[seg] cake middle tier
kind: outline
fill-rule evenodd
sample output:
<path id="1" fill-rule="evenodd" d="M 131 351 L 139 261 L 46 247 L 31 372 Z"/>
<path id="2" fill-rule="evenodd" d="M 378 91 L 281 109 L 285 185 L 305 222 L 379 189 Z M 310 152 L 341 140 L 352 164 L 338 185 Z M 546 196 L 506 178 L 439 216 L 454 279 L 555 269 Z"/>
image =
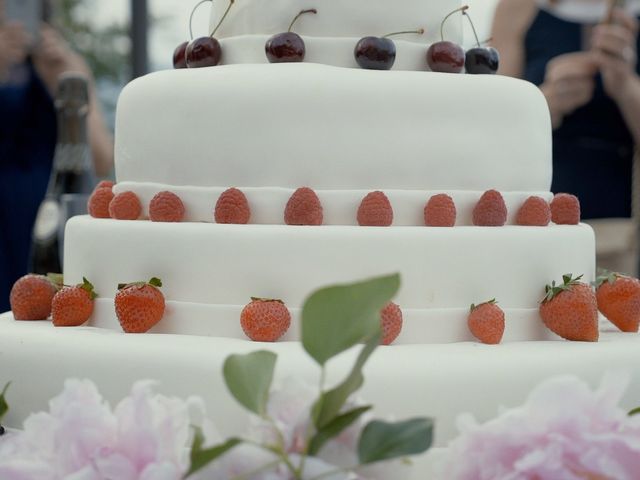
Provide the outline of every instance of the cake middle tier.
<path id="1" fill-rule="evenodd" d="M 536 85 L 503 76 L 442 74 L 429 72 L 371 71 L 304 63 L 300 64 L 236 65 L 157 72 L 130 82 L 122 92 L 118 105 L 116 125 L 116 172 L 118 182 L 140 182 L 199 187 L 273 187 L 294 188 L 306 186 L 322 190 L 489 190 L 533 192 L 549 191 L 551 183 L 551 130 L 548 105 Z"/>
<path id="2" fill-rule="evenodd" d="M 84 275 L 93 282 L 100 297 L 113 298 L 118 284 L 161 277 L 165 298 L 183 311 L 172 318 L 173 326 L 163 331 L 229 336 L 243 336 L 238 324 L 240 309 L 254 297 L 282 299 L 295 313 L 312 290 L 331 284 L 354 281 L 383 274 L 400 272 L 403 286 L 395 300 L 407 315 L 409 329 L 403 343 L 421 343 L 465 340 L 468 305 L 496 298 L 510 317 L 528 317 L 520 331 L 506 337 L 515 339 L 540 338 L 532 329 L 542 325 L 537 316 L 538 303 L 544 294 L 544 286 L 568 273 L 583 274 L 586 282 L 594 279 L 594 240 L 592 230 L 587 225 L 536 227 L 457 227 L 453 228 L 324 226 L 304 227 L 273 225 L 172 224 L 142 221 L 118 221 L 77 217 L 68 221 L 65 246 L 65 283 L 79 283 Z M 450 318 L 452 331 L 442 332 L 426 331 L 427 320 L 435 329 L 446 328 Z M 210 319 L 205 327 L 193 326 L 193 316 Z M 233 328 L 213 323 L 224 317 L 232 323 Z"/>

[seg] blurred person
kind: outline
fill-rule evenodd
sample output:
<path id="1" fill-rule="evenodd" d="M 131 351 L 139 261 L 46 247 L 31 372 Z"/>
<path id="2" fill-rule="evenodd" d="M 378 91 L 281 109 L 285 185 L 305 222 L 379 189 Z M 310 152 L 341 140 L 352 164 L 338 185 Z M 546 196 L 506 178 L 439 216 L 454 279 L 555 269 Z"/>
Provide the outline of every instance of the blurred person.
<path id="1" fill-rule="evenodd" d="M 637 56 L 639 46 L 637 17 L 640 13 L 640 0 L 627 0 L 625 8 L 615 7 L 609 19 L 610 2 L 606 0 L 500 0 L 494 18 L 492 43 L 501 53 L 500 73 L 530 81 L 539 86 L 549 105 L 553 129 L 553 171 L 552 192 L 570 192 L 580 199 L 583 217 L 595 227 L 600 256 L 599 265 L 633 273 L 637 270 L 637 253 L 636 225 L 628 220 L 632 215 L 632 175 L 635 147 L 640 140 L 640 80 Z M 607 246 L 617 244 L 621 254 L 626 248 L 628 254 L 622 262 L 606 258 Z"/>
<path id="2" fill-rule="evenodd" d="M 53 102 L 59 76 L 67 71 L 81 72 L 89 79 L 90 91 L 90 112 L 88 116 L 88 133 L 97 176 L 107 176 L 111 170 L 113 162 L 113 138 L 104 121 L 95 93 L 93 77 L 85 61 L 67 44 L 56 30 L 46 23 L 42 25 L 37 43 L 33 42 L 23 25 L 3 19 L 4 5 L 0 0 L 0 312 L 9 310 L 9 292 L 15 280 L 27 273 L 33 227 L 38 209 L 46 191 L 50 175 L 57 135 L 56 126 L 56 114 Z"/>

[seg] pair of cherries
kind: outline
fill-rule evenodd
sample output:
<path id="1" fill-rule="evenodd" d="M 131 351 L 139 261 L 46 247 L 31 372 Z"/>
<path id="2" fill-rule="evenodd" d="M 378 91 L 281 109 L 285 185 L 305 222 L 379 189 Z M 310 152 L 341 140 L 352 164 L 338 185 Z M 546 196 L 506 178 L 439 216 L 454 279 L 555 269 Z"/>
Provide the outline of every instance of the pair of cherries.
<path id="1" fill-rule="evenodd" d="M 229 6 L 210 36 L 197 38 L 189 42 L 183 42 L 174 50 L 173 61 L 174 68 L 198 68 L 218 65 L 222 55 L 222 51 L 219 41 L 214 36 L 233 5 L 234 0 L 230 0 Z M 293 26 L 302 15 L 312 13 L 317 15 L 317 9 L 307 9 L 299 12 L 291 22 L 287 31 L 274 35 L 268 39 L 265 45 L 265 53 L 270 63 L 291 62 L 303 62 L 306 52 L 305 43 L 301 37 L 292 31 Z M 204 0 L 197 4 L 191 14 L 190 25 L 195 9 L 201 4 L 211 0 Z"/>
<path id="2" fill-rule="evenodd" d="M 454 73 L 460 73 L 465 67 L 468 74 L 493 74 L 497 72 L 499 65 L 499 54 L 494 48 L 481 46 L 473 23 L 467 13 L 468 6 L 464 6 L 448 14 L 443 20 L 440 27 L 441 41 L 431 45 L 427 51 L 427 62 L 431 70 L 435 72 Z M 396 48 L 394 42 L 388 38 L 393 35 L 414 33 L 423 35 L 424 29 L 415 31 L 399 32 L 380 37 L 364 37 L 357 43 L 354 53 L 357 63 L 361 68 L 379 70 L 390 70 L 395 62 L 396 54 Z M 469 20 L 478 45 L 466 52 L 461 46 L 453 42 L 444 40 L 443 27 L 447 20 L 456 12 L 462 12 Z"/>

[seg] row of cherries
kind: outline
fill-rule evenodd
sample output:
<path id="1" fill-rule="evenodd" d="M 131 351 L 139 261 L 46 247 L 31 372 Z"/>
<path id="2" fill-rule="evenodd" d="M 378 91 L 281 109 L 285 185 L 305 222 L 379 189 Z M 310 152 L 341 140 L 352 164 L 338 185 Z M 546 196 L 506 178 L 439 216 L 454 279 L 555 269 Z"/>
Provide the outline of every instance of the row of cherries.
<path id="1" fill-rule="evenodd" d="M 531 196 L 520 206 L 515 223 L 522 226 L 546 226 L 550 223 L 574 225 L 580 223 L 580 205 L 577 197 L 569 194 L 557 194 L 550 204 L 541 197 Z M 112 218 L 120 220 L 138 220 L 142 214 L 142 205 L 137 195 L 130 191 L 114 194 L 111 182 L 102 182 L 93 192 L 88 202 L 88 211 L 94 218 Z M 287 225 L 323 225 L 323 207 L 316 193 L 308 187 L 300 187 L 292 194 L 285 207 L 284 220 Z M 215 222 L 221 224 L 249 224 L 252 212 L 245 194 L 239 188 L 229 188 L 222 193 L 216 203 L 214 211 Z M 393 208 L 387 196 L 381 191 L 372 191 L 363 198 L 357 210 L 357 221 L 360 226 L 391 226 L 393 222 Z M 478 226 L 504 226 L 507 220 L 507 206 L 500 192 L 488 189 L 480 198 L 473 209 L 473 225 Z M 424 207 L 424 222 L 426 226 L 439 227 L 452 227 L 456 224 L 457 209 L 452 197 L 443 193 L 431 196 Z M 149 219 L 156 222 L 182 222 L 185 215 L 185 207 L 179 196 L 169 191 L 161 191 L 153 197 L 149 205 Z"/>
<path id="2" fill-rule="evenodd" d="M 481 46 L 472 22 L 467 12 L 468 6 L 464 6 L 448 14 L 440 25 L 441 41 L 431 45 L 427 51 L 426 58 L 430 69 L 435 72 L 460 73 L 466 68 L 466 73 L 477 74 L 495 74 L 499 67 L 499 54 L 494 48 Z M 173 61 L 174 68 L 198 68 L 218 65 L 222 56 L 222 47 L 214 36 L 235 1 L 230 0 L 228 8 L 210 36 L 197 38 L 189 42 L 183 42 L 174 50 Z M 354 49 L 355 60 L 361 68 L 375 70 L 389 70 L 393 67 L 396 57 L 396 45 L 389 37 L 402 34 L 424 34 L 424 28 L 413 31 L 395 32 L 382 37 L 368 36 L 359 40 Z M 299 11 L 292 21 L 287 32 L 275 34 L 268 39 L 265 45 L 266 57 L 270 63 L 302 62 L 306 54 L 306 47 L 303 38 L 292 31 L 294 24 L 304 14 L 317 14 L 316 8 Z M 469 19 L 478 45 L 466 51 L 458 44 L 444 40 L 443 27 L 447 19 L 456 12 L 461 12 Z"/>

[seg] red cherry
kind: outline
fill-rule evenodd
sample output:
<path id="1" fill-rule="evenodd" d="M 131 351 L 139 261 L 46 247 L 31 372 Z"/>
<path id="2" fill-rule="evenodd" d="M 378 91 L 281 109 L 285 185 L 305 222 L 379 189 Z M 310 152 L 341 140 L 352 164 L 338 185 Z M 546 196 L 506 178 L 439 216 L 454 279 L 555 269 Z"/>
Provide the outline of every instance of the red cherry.
<path id="1" fill-rule="evenodd" d="M 173 55 L 173 63 L 174 69 L 178 69 L 187 68 L 186 57 L 186 49 L 189 42 L 186 41 L 177 46 Z"/>
<path id="2" fill-rule="evenodd" d="M 465 50 L 459 45 L 449 41 L 445 41 L 443 27 L 447 20 L 455 13 L 460 12 L 464 14 L 469 7 L 465 5 L 449 13 L 443 20 L 440 27 L 441 41 L 435 43 L 430 46 L 427 52 L 427 62 L 431 70 L 435 72 L 454 73 L 461 73 L 464 67 L 465 61 Z"/>
<path id="3" fill-rule="evenodd" d="M 265 44 L 265 53 L 270 63 L 299 62 L 303 62 L 306 52 L 306 47 L 303 39 L 297 34 L 291 31 L 294 25 L 300 16 L 309 13 L 317 14 L 317 9 L 307 9 L 299 12 L 294 18 L 290 24 L 287 32 L 276 34 L 270 37 Z"/>
<path id="4" fill-rule="evenodd" d="M 200 37 L 190 42 L 186 48 L 186 65 L 190 68 L 198 68 L 218 65 L 221 58 L 222 51 L 219 42 L 215 38 L 209 37 Z"/>

